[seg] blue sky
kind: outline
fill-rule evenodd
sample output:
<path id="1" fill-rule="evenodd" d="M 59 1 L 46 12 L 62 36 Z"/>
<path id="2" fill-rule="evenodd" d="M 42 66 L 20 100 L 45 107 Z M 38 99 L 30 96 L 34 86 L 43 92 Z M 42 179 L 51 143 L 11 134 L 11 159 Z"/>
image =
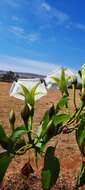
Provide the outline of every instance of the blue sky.
<path id="1" fill-rule="evenodd" d="M 69 67 L 76 70 L 80 68 L 83 63 L 85 63 L 85 0 L 38 0 L 1 0 L 0 3 L 0 70 L 7 70 L 20 71 L 38 73 L 45 74 L 54 70 L 59 66 Z"/>

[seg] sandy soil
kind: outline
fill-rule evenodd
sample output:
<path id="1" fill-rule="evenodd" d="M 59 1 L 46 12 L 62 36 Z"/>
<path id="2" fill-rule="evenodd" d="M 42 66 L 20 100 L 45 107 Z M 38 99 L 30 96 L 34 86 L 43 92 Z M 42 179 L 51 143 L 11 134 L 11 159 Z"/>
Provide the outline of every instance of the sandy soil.
<path id="1" fill-rule="evenodd" d="M 43 159 L 40 160 L 38 166 L 38 171 L 37 169 L 34 162 L 34 157 L 32 152 L 28 152 L 23 156 L 16 156 L 11 163 L 4 178 L 1 190 L 42 190 L 41 184 L 40 181 L 40 171 L 43 165 Z M 60 159 L 61 169 L 60 176 L 56 184 L 52 189 L 53 190 L 75 190 L 75 188 L 76 178 L 80 168 L 81 161 L 81 157 L 77 144 L 76 145 L 75 134 L 73 133 L 71 134 L 62 134 L 62 135 L 58 137 L 58 143 L 56 149 L 55 155 Z M 10 129 L 8 119 L 8 114 L 12 107 L 15 110 L 16 114 L 16 125 L 19 125 L 21 122 L 20 113 L 20 109 L 23 103 L 23 102 L 15 98 L 9 96 L 9 92 L 11 85 L 11 83 L 0 83 L 0 119 L 3 124 L 5 129 L 7 133 L 10 133 Z M 56 103 L 60 97 L 60 92 L 53 90 L 52 92 L 50 89 L 47 96 L 42 98 L 37 102 L 36 103 L 35 107 L 34 124 L 34 129 L 36 132 L 36 129 L 42 117 L 44 112 L 52 103 Z M 32 166 L 35 170 L 35 173 L 31 175 L 28 179 L 21 174 L 21 169 L 24 165 L 26 163 L 29 161 L 29 155 L 30 157 Z M 69 102 L 69 111 L 73 111 L 72 97 L 70 95 Z M 55 145 L 56 139 L 56 138 L 55 138 L 50 141 L 50 145 Z M 79 103 L 79 96 L 77 91 L 77 103 Z"/>

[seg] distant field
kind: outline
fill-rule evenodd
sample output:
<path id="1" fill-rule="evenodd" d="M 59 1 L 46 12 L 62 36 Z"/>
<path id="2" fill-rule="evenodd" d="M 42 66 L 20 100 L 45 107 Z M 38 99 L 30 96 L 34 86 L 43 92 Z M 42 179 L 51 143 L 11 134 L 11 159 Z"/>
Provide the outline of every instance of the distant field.
<path id="1" fill-rule="evenodd" d="M 58 144 L 56 150 L 56 155 L 60 158 L 61 164 L 61 173 L 60 175 L 61 179 L 63 178 L 66 184 L 67 183 L 69 186 L 69 190 L 71 190 L 75 182 L 75 177 L 77 173 L 79 170 L 79 168 L 81 160 L 80 153 L 77 146 L 74 133 L 70 134 L 72 135 L 61 135 L 58 139 Z M 8 114 L 12 107 L 15 110 L 17 118 L 16 122 L 17 124 L 21 123 L 20 112 L 20 108 L 23 103 L 23 102 L 19 100 L 9 96 L 9 92 L 11 85 L 11 83 L 8 83 L 0 82 L 0 119 L 4 125 L 6 131 L 9 133 Z M 57 102 L 60 97 L 60 93 L 58 90 L 57 92 L 54 90 L 50 90 L 47 96 L 42 98 L 37 102 L 36 103 L 35 108 L 36 110 L 34 118 L 34 128 L 35 130 L 40 121 L 44 112 L 51 104 Z M 12 179 L 15 174 L 19 173 L 21 168 L 28 159 L 28 153 L 26 153 L 26 155 L 18 158 L 14 159 L 10 165 L 10 166 L 4 180 L 4 184 L 7 185 L 8 176 L 12 176 Z M 69 102 L 69 111 L 73 111 L 72 97 L 70 95 Z M 77 90 L 77 103 L 79 103 L 79 93 Z M 31 157 L 31 161 L 33 166 L 35 167 L 33 161 L 33 157 Z M 51 144 L 54 144 L 55 142 L 55 137 L 54 140 L 51 140 Z M 35 180 L 33 184 L 33 189 L 35 185 Z M 42 160 L 39 167 L 42 165 Z M 18 190 L 19 190 L 19 186 L 17 189 Z M 73 180 L 73 185 L 72 183 Z M 5 188 L 6 190 L 6 185 Z"/>

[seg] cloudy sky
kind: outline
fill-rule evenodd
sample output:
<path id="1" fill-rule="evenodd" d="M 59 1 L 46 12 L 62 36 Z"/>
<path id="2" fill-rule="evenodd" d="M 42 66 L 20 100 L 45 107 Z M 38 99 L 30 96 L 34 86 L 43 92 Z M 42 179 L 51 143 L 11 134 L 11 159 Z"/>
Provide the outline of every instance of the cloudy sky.
<path id="1" fill-rule="evenodd" d="M 85 0 L 70 0 L 72 1 L 66 0 L 1 0 L 0 3 L 0 70 L 8 70 L 38 73 L 45 74 L 54 70 L 59 66 L 68 67 L 77 70 L 85 61 Z"/>

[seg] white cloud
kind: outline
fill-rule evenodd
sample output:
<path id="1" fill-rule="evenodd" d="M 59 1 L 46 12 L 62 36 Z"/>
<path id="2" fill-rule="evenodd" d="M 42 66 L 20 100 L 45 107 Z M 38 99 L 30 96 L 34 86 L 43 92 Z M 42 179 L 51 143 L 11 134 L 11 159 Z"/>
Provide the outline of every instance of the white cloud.
<path id="1" fill-rule="evenodd" d="M 8 30 L 13 33 L 20 36 L 23 35 L 24 35 L 24 28 L 17 26 L 19 27 L 15 26 L 10 26 Z"/>
<path id="2" fill-rule="evenodd" d="M 44 2 L 44 3 L 41 4 L 42 8 L 46 10 L 46 11 L 50 11 L 51 10 L 51 6 L 48 4 Z"/>
<path id="3" fill-rule="evenodd" d="M 75 29 L 83 31 L 85 31 L 85 25 L 80 23 L 69 22 L 69 24 L 68 22 L 66 26 L 64 26 L 68 29 L 72 29 L 71 30 Z"/>
<path id="4" fill-rule="evenodd" d="M 44 1 L 41 5 L 42 9 L 42 11 L 45 10 L 46 14 L 51 17 L 48 18 L 57 19 L 55 20 L 59 23 L 63 23 L 69 20 L 69 16 L 65 13 L 63 11 L 59 10 L 56 8 L 45 2 Z"/>
<path id="5" fill-rule="evenodd" d="M 16 57 L 8 56 L 0 56 L 0 68 L 3 68 L 3 70 L 10 70 L 20 72 L 33 73 L 45 75 L 49 73 L 58 68 L 59 68 L 59 66 L 55 64 L 50 64 L 47 62 L 33 60 L 29 59 Z"/>
<path id="6" fill-rule="evenodd" d="M 35 19 L 37 18 L 38 19 L 41 21 L 41 24 L 46 24 L 51 23 L 56 24 L 56 22 L 59 24 L 61 24 L 68 21 L 69 19 L 70 21 L 69 15 L 56 7 L 52 5 L 45 0 L 35 0 L 37 1 L 32 0 L 30 1 L 29 2 L 28 9 L 31 14 L 34 15 Z"/>
<path id="7" fill-rule="evenodd" d="M 85 30 L 85 25 L 79 23 L 75 25 L 76 28 L 81 30 Z"/>
<path id="8" fill-rule="evenodd" d="M 60 22 L 58 23 L 63 23 L 69 20 L 69 16 L 65 13 L 59 10 L 55 9 L 54 10 L 54 14 L 55 18 Z"/>
<path id="9" fill-rule="evenodd" d="M 33 42 L 41 40 L 40 39 L 40 33 L 35 32 L 33 33 L 29 33 L 25 32 L 24 28 L 17 26 L 10 26 L 8 29 L 8 31 L 16 35 L 17 35 L 17 36 L 22 38 L 28 42 Z"/>
<path id="10" fill-rule="evenodd" d="M 40 34 L 38 33 L 31 33 L 26 36 L 26 40 L 29 42 L 33 42 L 41 40 L 40 39 Z"/>

